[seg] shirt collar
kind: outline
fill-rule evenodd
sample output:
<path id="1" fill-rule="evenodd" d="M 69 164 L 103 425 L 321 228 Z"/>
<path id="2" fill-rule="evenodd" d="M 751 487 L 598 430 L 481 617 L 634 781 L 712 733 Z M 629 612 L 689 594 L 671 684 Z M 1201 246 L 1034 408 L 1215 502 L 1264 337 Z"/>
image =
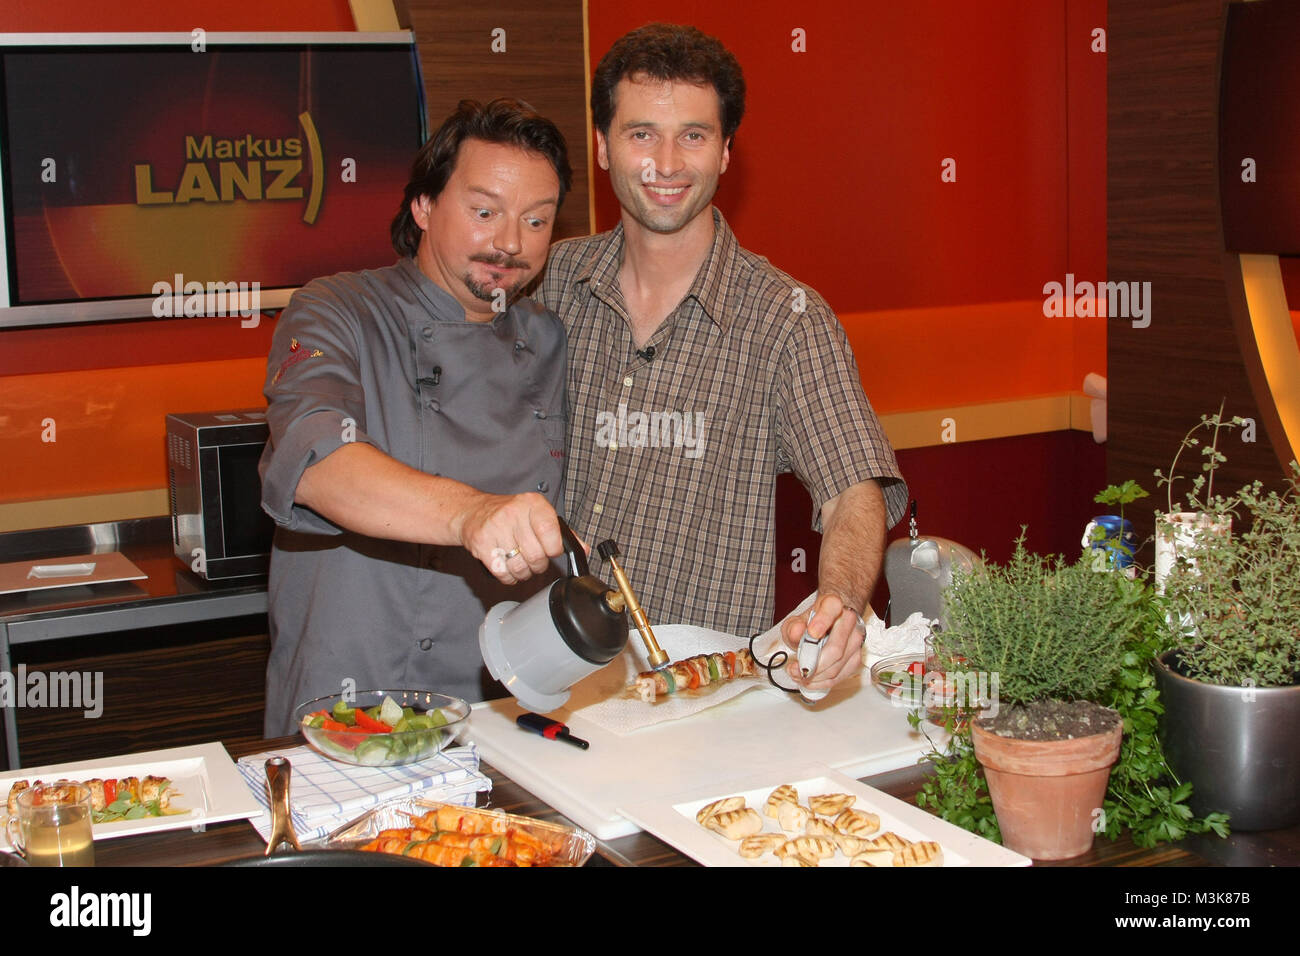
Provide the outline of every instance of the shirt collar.
<path id="1" fill-rule="evenodd" d="M 398 263 L 417 292 L 425 298 L 434 311 L 436 317 L 442 321 L 461 322 L 468 323 L 464 306 L 453 296 L 425 274 L 414 257 L 403 257 Z M 487 325 L 497 325 L 514 310 L 517 299 L 506 312 L 496 314 L 490 323 L 477 323 Z"/>
<path id="2" fill-rule="evenodd" d="M 465 321 L 464 307 L 446 291 L 426 276 L 420 268 L 414 257 L 403 257 L 398 264 L 417 293 L 427 300 L 439 318 Z"/>
<path id="3" fill-rule="evenodd" d="M 715 234 L 710 251 L 700 268 L 685 296 L 694 298 L 720 330 L 726 331 L 727 319 L 725 307 L 727 295 L 727 277 L 735 274 L 734 260 L 739 246 L 722 213 L 715 207 L 710 207 L 714 218 Z M 621 221 L 594 250 L 576 278 L 575 282 L 587 282 L 593 287 L 600 286 L 613 287 L 623 260 L 624 242 L 623 226 Z"/>

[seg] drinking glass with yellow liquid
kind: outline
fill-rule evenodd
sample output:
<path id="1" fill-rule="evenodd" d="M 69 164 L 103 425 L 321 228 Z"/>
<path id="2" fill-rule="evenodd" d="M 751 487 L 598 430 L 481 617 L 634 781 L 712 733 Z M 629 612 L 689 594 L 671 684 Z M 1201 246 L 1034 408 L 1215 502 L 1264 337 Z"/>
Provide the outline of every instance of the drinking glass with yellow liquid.
<path id="1" fill-rule="evenodd" d="M 33 787 L 17 796 L 17 814 L 9 819 L 7 826 L 10 844 L 23 855 L 32 866 L 94 866 L 92 823 L 91 792 L 84 784 L 62 780 Z"/>

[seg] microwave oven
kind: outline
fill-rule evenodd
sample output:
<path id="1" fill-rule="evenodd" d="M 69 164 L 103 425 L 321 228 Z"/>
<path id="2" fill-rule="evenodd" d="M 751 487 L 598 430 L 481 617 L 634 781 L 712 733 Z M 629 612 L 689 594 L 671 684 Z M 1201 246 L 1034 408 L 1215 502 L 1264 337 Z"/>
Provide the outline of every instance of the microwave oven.
<path id="1" fill-rule="evenodd" d="M 193 572 L 209 580 L 264 574 L 268 569 L 274 523 L 261 508 L 261 485 L 257 465 L 269 435 L 264 409 L 169 414 L 165 419 L 174 553 Z"/>

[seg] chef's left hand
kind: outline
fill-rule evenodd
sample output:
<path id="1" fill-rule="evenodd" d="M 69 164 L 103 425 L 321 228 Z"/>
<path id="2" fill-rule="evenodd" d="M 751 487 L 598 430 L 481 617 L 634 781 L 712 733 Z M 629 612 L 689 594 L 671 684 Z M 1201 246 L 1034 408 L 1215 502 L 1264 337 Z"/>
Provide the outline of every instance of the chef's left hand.
<path id="1" fill-rule="evenodd" d="M 806 612 L 788 617 L 782 625 L 782 639 L 791 652 L 786 671 L 795 682 L 814 690 L 827 689 L 859 672 L 862 665 L 862 648 L 865 632 L 859 625 L 860 618 L 857 612 L 846 604 L 838 595 L 827 593 L 819 595 L 813 606 L 814 615 L 810 622 Z M 830 636 L 822 651 L 816 672 L 806 679 L 801 676 L 797 658 L 797 649 L 806 629 L 815 640 L 830 632 Z"/>

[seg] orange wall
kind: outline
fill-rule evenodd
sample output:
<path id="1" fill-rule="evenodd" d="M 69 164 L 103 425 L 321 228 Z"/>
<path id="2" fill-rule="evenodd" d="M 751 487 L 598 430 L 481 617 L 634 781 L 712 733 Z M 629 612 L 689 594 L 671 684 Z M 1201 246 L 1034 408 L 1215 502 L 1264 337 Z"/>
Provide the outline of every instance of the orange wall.
<path id="1" fill-rule="evenodd" d="M 273 321 L 265 320 L 255 329 L 242 328 L 238 319 L 197 319 L 0 330 L 0 461 L 6 462 L 0 482 L 0 502 L 159 488 L 167 484 L 162 422 L 166 412 L 264 405 L 261 390 Z M 347 0 L 225 0 L 219 3 L 196 0 L 134 0 L 129 4 L 106 4 L 99 0 L 63 0 L 57 3 L 7 3 L 0 13 L 0 32 L 190 31 L 197 26 L 209 31 L 325 31 L 354 29 Z"/>

